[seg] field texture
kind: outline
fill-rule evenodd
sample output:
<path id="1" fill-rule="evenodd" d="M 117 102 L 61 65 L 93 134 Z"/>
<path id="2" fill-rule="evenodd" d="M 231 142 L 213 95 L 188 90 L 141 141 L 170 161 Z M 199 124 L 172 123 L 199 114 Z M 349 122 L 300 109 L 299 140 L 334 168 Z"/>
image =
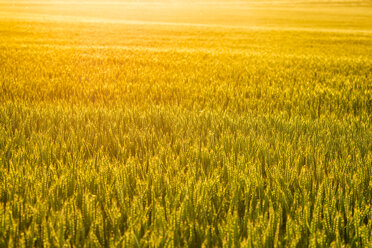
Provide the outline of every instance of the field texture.
<path id="1" fill-rule="evenodd" d="M 188 3 L 88 2 L 60 2 L 0 1 L 0 247 L 291 247 L 372 247 L 372 5 L 371 1 L 271 2 Z"/>

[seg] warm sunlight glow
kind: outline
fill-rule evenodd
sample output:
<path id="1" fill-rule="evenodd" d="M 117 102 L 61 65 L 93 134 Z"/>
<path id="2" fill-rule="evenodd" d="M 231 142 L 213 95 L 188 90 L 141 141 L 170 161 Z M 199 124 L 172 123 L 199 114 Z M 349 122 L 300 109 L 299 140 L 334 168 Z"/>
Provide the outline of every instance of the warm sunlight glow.
<path id="1" fill-rule="evenodd" d="M 372 127 L 372 2 L 363 0 L 301 0 L 211 1 L 207 0 L 117 1 L 20 1 L 0 0 L 0 247 L 372 247 Z"/>

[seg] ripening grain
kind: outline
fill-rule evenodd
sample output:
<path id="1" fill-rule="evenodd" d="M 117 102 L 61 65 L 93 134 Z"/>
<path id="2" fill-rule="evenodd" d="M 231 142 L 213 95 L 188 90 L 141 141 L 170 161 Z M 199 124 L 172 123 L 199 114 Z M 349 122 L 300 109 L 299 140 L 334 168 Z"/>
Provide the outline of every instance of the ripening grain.
<path id="1" fill-rule="evenodd" d="M 64 3 L 0 2 L 0 247 L 275 247 L 370 247 L 372 243 L 372 6 L 362 1 L 346 2 L 323 2 L 286 3 L 272 2 L 203 4 L 114 2 Z"/>

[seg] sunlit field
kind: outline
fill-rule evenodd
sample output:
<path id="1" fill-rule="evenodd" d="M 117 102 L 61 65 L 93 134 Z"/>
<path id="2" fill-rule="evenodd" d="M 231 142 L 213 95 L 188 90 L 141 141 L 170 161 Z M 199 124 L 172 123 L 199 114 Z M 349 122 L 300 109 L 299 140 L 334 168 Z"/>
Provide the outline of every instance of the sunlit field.
<path id="1" fill-rule="evenodd" d="M 0 247 L 372 247 L 372 1 L 309 1 L 195 2 L 170 1 L 166 2 L 0 1 Z"/>

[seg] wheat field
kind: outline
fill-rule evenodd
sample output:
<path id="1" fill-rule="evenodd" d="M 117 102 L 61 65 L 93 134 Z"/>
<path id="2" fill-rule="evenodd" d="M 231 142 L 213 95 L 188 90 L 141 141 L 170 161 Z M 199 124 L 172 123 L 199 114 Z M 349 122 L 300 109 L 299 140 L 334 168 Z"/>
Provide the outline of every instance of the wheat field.
<path id="1" fill-rule="evenodd" d="M 45 1 L 0 1 L 0 247 L 372 247 L 372 1 L 246 1 L 242 2 L 180 1 L 157 2 Z"/>

